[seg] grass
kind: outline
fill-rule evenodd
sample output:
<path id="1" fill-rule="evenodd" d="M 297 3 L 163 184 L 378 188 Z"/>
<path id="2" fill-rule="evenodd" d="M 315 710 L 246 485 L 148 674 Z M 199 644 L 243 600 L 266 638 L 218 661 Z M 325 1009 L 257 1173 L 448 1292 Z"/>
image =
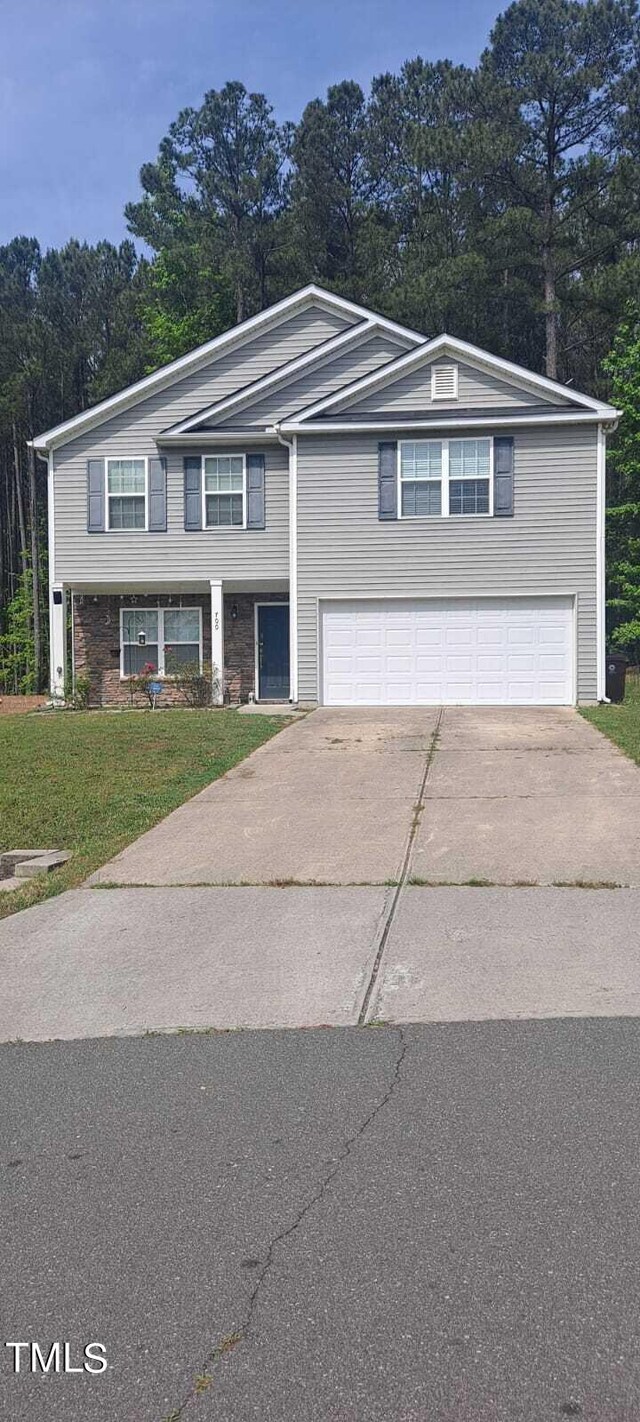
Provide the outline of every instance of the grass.
<path id="1" fill-rule="evenodd" d="M 621 704 L 603 705 L 581 709 L 581 714 L 619 747 L 622 751 L 640 765 L 640 673 L 627 673 L 625 701 Z"/>
<path id="2" fill-rule="evenodd" d="M 24 889 L 0 894 L 0 918 L 77 884 L 176 807 L 237 764 L 286 725 L 287 719 L 239 715 L 236 711 L 177 710 L 165 712 L 65 713 L 0 717 L 0 850 L 36 847 L 68 849 L 73 857 L 62 869 L 26 884 Z"/>

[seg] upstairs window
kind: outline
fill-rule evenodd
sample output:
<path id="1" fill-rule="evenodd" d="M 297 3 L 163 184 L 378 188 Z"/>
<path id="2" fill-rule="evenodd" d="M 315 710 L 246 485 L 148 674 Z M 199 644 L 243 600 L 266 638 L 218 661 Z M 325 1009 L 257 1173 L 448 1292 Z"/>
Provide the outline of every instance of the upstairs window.
<path id="1" fill-rule="evenodd" d="M 493 471 L 492 440 L 488 438 L 401 441 L 398 446 L 398 494 L 399 518 L 418 517 L 490 516 L 493 512 Z"/>
<path id="2" fill-rule="evenodd" d="M 454 364 L 436 364 L 431 367 L 431 401 L 456 401 L 458 397 L 458 366 Z"/>
<path id="3" fill-rule="evenodd" d="M 439 516 L 442 511 L 442 441 L 420 441 L 418 442 L 402 442 L 400 446 L 400 470 L 401 516 Z"/>
<path id="4" fill-rule="evenodd" d="M 126 459 L 107 459 L 107 526 L 109 530 L 145 530 L 147 526 L 147 467 L 145 458 L 130 458 Z"/>
<path id="5" fill-rule="evenodd" d="M 203 501 L 204 500 L 203 521 L 204 527 L 244 527 L 246 523 L 246 470 L 245 455 L 223 454 L 204 457 Z"/>
<path id="6" fill-rule="evenodd" d="M 490 505 L 491 441 L 486 439 L 451 440 L 449 444 L 449 510 L 451 515 L 468 514 L 490 514 Z"/>

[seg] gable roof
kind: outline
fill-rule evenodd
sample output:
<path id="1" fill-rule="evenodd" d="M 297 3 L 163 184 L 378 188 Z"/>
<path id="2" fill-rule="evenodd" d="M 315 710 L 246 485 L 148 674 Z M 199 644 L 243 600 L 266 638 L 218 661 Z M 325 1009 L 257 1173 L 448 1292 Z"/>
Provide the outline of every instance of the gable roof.
<path id="1" fill-rule="evenodd" d="M 294 420 L 287 422 L 287 426 L 303 427 L 330 414 L 337 418 L 344 415 L 344 410 L 365 395 L 386 387 L 408 373 L 444 354 L 460 358 L 473 365 L 504 377 L 519 388 L 549 398 L 555 395 L 577 408 L 599 414 L 603 418 L 615 418 L 618 414 L 611 406 L 563 385 L 544 376 L 538 375 L 500 357 L 495 356 L 463 340 L 445 334 L 422 343 L 419 348 L 402 355 L 379 371 L 375 371 L 300 411 Z M 439 406 L 439 413 L 444 413 L 443 406 Z"/>
<path id="2" fill-rule="evenodd" d="M 414 342 L 423 342 L 425 338 L 381 316 L 376 316 L 365 308 L 314 284 L 310 284 L 156 371 L 77 415 L 41 433 L 30 442 L 37 451 L 44 452 L 74 439 L 82 432 L 100 424 L 117 413 L 145 399 L 154 392 L 172 384 L 261 332 L 275 326 L 308 307 L 319 306 L 345 316 L 354 324 L 375 320 L 383 329 L 400 334 Z"/>
<path id="3" fill-rule="evenodd" d="M 377 332 L 389 334 L 406 344 L 410 342 L 412 346 L 423 343 L 425 339 L 380 317 L 368 317 L 307 351 L 218 401 L 162 431 L 162 438 L 172 440 L 184 434 L 195 432 L 210 420 L 227 419 L 270 392 L 287 385 L 292 378 L 297 378 L 316 367 L 321 367 L 346 350 L 366 342 Z"/>

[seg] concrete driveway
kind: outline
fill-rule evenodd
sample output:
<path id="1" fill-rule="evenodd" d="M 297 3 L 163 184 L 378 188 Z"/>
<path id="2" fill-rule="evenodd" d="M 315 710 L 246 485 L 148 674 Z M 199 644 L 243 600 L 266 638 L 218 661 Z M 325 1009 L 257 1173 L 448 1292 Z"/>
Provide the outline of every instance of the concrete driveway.
<path id="1" fill-rule="evenodd" d="M 378 884 L 398 880 L 412 829 L 417 829 L 412 847 L 411 878 L 437 883 L 465 883 L 479 879 L 499 884 L 611 883 L 640 886 L 640 770 L 571 709 L 449 708 L 441 712 L 434 709 L 320 710 L 291 726 L 118 855 L 92 878 L 93 884 Z"/>
<path id="2" fill-rule="evenodd" d="M 383 883 L 398 876 L 438 717 L 437 710 L 369 711 L 320 710 L 284 730 L 235 769 L 205 789 L 111 861 L 93 877 L 93 883 L 168 885 L 172 884 Z"/>
<path id="3" fill-rule="evenodd" d="M 0 1039 L 95 1036 L 156 1030 L 451 1020 L 584 1015 L 640 1015 L 636 946 L 640 880 L 640 771 L 572 710 L 321 710 L 294 724 L 119 855 L 95 875 L 92 884 L 0 923 Z"/>
<path id="4" fill-rule="evenodd" d="M 640 769 L 572 709 L 446 709 L 440 723 L 437 748 L 426 785 L 425 806 L 413 855 L 412 876 L 438 882 L 463 883 L 478 879 L 500 884 L 605 883 L 640 886 Z"/>

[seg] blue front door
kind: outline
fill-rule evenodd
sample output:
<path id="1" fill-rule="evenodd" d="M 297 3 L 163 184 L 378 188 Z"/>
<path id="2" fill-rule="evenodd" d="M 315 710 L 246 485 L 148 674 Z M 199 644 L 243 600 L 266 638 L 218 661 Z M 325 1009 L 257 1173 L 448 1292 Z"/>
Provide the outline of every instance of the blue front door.
<path id="1" fill-rule="evenodd" d="M 289 604 L 259 604 L 257 612 L 258 664 L 258 699 L 263 700 L 288 700 L 290 691 L 289 632 Z"/>

